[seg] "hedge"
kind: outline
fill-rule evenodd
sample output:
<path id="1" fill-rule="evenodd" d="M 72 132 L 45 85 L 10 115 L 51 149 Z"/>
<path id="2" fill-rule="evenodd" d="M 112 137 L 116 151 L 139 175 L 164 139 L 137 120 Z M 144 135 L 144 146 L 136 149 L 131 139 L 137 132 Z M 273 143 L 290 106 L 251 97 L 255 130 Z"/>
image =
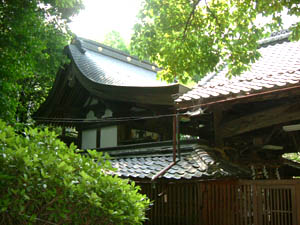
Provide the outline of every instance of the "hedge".
<path id="1" fill-rule="evenodd" d="M 0 224 L 104 224 L 112 224 L 116 225 L 129 224 L 141 224 L 145 219 L 145 211 L 149 205 L 149 200 L 143 195 L 139 193 L 139 187 L 132 182 L 110 175 L 112 170 L 109 161 L 100 153 L 93 151 L 89 151 L 89 156 L 83 156 L 77 153 L 76 146 L 72 145 L 68 147 L 62 142 L 56 139 L 56 135 L 48 130 L 28 129 L 21 135 L 15 133 L 13 128 L 0 121 Z"/>

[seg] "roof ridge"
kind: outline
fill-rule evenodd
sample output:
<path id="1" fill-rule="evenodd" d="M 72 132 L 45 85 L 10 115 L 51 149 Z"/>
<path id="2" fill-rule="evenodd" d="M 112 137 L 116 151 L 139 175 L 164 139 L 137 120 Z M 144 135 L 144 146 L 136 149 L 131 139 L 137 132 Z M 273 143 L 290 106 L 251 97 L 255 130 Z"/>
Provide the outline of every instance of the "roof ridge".
<path id="1" fill-rule="evenodd" d="M 96 53 L 106 55 L 128 63 L 136 65 L 149 70 L 152 71 L 158 71 L 159 67 L 156 65 L 145 60 L 141 60 L 136 56 L 131 55 L 121 50 L 113 48 L 107 45 L 88 39 L 81 37 L 76 37 L 76 38 L 72 40 L 75 40 L 75 45 L 76 45 L 81 52 L 84 53 L 84 48 L 96 52 Z M 79 42 L 79 47 L 76 43 Z"/>
<path id="2" fill-rule="evenodd" d="M 101 151 L 102 152 L 107 153 L 113 157 L 126 157 L 124 156 L 133 157 L 143 156 L 141 157 L 150 156 L 156 154 L 168 155 L 172 155 L 173 151 L 173 146 L 171 145 L 162 145 L 160 146 L 146 146 L 138 148 L 131 148 L 123 149 L 107 150 L 97 149 L 97 151 Z M 180 145 L 180 149 L 181 153 L 184 153 L 189 152 L 194 150 L 197 145 L 196 143 L 186 143 Z"/>
<path id="3" fill-rule="evenodd" d="M 288 41 L 289 36 L 291 35 L 291 31 L 289 30 L 288 30 L 281 33 L 277 32 L 271 33 L 270 37 L 263 39 L 259 41 L 258 40 L 259 48 L 264 47 L 266 47 L 275 43 L 284 42 L 284 41 Z M 275 34 L 277 35 L 272 35 Z"/>

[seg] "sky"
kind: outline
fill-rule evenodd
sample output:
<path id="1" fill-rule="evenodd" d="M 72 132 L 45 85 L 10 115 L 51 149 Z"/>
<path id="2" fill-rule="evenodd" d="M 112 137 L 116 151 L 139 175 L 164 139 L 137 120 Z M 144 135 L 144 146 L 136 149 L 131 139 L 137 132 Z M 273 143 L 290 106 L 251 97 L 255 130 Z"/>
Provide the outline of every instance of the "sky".
<path id="1" fill-rule="evenodd" d="M 133 27 L 136 21 L 136 16 L 138 12 L 141 7 L 142 0 L 83 0 L 85 7 L 77 16 L 72 19 L 73 22 L 69 24 L 71 29 L 76 35 L 97 41 L 102 42 L 106 34 L 113 30 L 118 31 L 124 39 L 127 44 L 129 44 L 131 35 L 133 34 Z M 295 17 L 291 18 L 284 16 L 285 25 L 284 28 L 288 27 L 295 21 Z"/>
<path id="2" fill-rule="evenodd" d="M 136 21 L 136 16 L 138 12 L 141 7 L 141 0 L 84 0 L 85 9 L 80 12 L 77 16 L 72 19 L 72 23 L 69 24 L 71 29 L 76 35 L 101 42 L 104 40 L 104 35 L 113 30 L 117 30 L 128 44 L 131 36 L 133 32 L 133 27 Z"/>

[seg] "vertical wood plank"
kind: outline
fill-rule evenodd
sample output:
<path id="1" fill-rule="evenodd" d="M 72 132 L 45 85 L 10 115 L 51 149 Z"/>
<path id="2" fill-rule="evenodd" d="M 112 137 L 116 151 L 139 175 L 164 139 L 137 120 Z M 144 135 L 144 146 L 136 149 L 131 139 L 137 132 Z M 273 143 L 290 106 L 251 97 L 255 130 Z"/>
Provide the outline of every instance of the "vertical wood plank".
<path id="1" fill-rule="evenodd" d="M 212 183 L 210 186 L 210 189 L 209 194 L 210 194 L 209 198 L 210 200 L 208 213 L 209 217 L 209 224 L 213 225 L 213 219 L 212 215 L 214 215 L 211 213 L 215 212 L 212 210 L 214 210 L 213 208 L 214 200 L 212 192 L 213 194 L 213 189 L 214 187 Z"/>
<path id="2" fill-rule="evenodd" d="M 296 195 L 295 199 L 296 199 L 295 203 L 296 219 L 296 223 L 294 224 L 299 225 L 300 225 L 300 184 L 296 184 L 295 187 L 295 195 Z"/>
<path id="3" fill-rule="evenodd" d="M 292 223 L 291 218 L 291 214 L 292 216 L 291 211 L 291 194 L 290 190 L 286 189 L 287 193 L 287 224 L 291 224 Z"/>
<path id="4" fill-rule="evenodd" d="M 195 218 L 195 224 L 200 224 L 200 222 L 200 221 L 204 222 L 203 218 L 199 218 L 202 216 L 203 212 L 203 208 L 200 206 L 202 205 L 204 201 L 203 197 L 204 197 L 203 191 L 201 187 L 201 183 L 197 183 L 199 184 L 196 184 L 197 194 L 198 197 L 196 210 L 195 215 L 196 215 Z"/>
<path id="5" fill-rule="evenodd" d="M 217 203 L 220 203 L 219 190 L 218 183 L 215 183 L 214 188 L 214 193 L 213 193 L 215 197 L 214 206 L 214 211 L 216 212 L 216 216 L 212 218 L 214 218 L 214 224 L 219 224 L 220 208 L 219 209 L 220 204 Z"/>
<path id="6" fill-rule="evenodd" d="M 276 201 L 277 209 L 277 215 L 276 224 L 279 225 L 280 225 L 280 217 L 282 213 L 282 210 L 280 206 L 280 198 L 282 198 L 281 194 L 281 190 L 283 189 L 277 189 L 277 197 Z"/>
<path id="7" fill-rule="evenodd" d="M 285 188 L 283 192 L 284 192 L 284 198 L 283 207 L 285 211 L 283 218 L 283 223 L 281 224 L 287 224 L 288 209 L 287 204 L 287 191 Z"/>
<path id="8" fill-rule="evenodd" d="M 158 199 L 158 194 L 159 194 L 161 190 L 161 186 L 158 184 L 157 184 L 155 196 L 156 203 L 155 207 L 156 205 L 155 210 L 155 215 L 154 215 L 156 222 L 155 220 L 155 224 L 159 224 L 159 225 L 161 224 L 159 218 L 159 212 L 161 203 L 159 197 Z"/>
<path id="9" fill-rule="evenodd" d="M 172 211 L 173 209 L 173 198 L 172 194 L 173 186 L 172 184 L 168 184 L 167 187 L 167 197 L 166 214 L 166 222 L 167 224 L 171 224 L 171 222 L 173 215 Z"/>
<path id="10" fill-rule="evenodd" d="M 247 183 L 244 187 L 244 199 L 243 197 L 244 201 L 244 222 L 245 220 L 244 224 L 247 225 L 249 224 L 248 212 L 249 208 L 249 202 L 248 189 L 248 185 Z"/>
<path id="11" fill-rule="evenodd" d="M 296 218 L 297 214 L 296 205 L 296 200 L 295 187 L 291 187 L 291 199 L 292 197 L 291 201 L 292 209 L 291 208 L 292 212 L 292 224 L 296 224 L 297 222 L 297 216 Z"/>
<path id="12" fill-rule="evenodd" d="M 230 184 L 230 200 L 231 204 L 230 208 L 231 212 L 230 213 L 231 218 L 230 219 L 230 224 L 234 225 L 235 223 L 235 215 L 234 215 L 236 211 L 235 209 L 235 205 L 236 203 L 235 198 L 234 185 L 237 185 L 235 184 Z"/>
<path id="13" fill-rule="evenodd" d="M 203 222 L 203 224 L 209 224 L 208 217 L 207 219 L 208 209 L 207 211 L 208 207 L 208 196 L 207 185 L 209 184 L 202 184 L 201 187 L 202 192 L 204 192 L 203 196 L 202 194 L 203 202 L 201 206 L 202 208 L 202 215 L 201 219 Z"/>
<path id="14" fill-rule="evenodd" d="M 278 203 L 279 197 L 279 188 L 275 188 L 273 189 L 274 197 L 274 205 L 272 210 L 274 219 L 274 225 L 278 225 L 279 217 L 279 216 L 281 212 L 280 212 Z"/>
<path id="15" fill-rule="evenodd" d="M 273 201 L 273 193 L 271 189 L 267 187 L 264 187 L 268 194 L 267 195 L 267 202 L 268 200 L 267 207 L 268 205 L 267 210 L 267 216 L 268 216 L 267 220 L 269 224 L 274 225 L 274 223 L 272 222 L 274 222 L 273 218 L 274 216 L 272 215 L 273 211 L 272 213 Z"/>
<path id="16" fill-rule="evenodd" d="M 263 223 L 264 217 L 263 219 L 265 212 L 265 195 L 264 197 L 265 193 L 263 191 L 262 187 L 258 186 L 257 187 L 257 200 L 258 206 L 257 215 L 258 223 L 259 225 L 263 225 Z"/>
<path id="17" fill-rule="evenodd" d="M 280 207 L 282 211 L 280 218 L 279 224 L 284 224 L 283 220 L 285 213 L 286 210 L 284 206 L 285 196 L 285 189 L 281 189 L 280 205 Z"/>
<path id="18" fill-rule="evenodd" d="M 240 186 L 239 187 L 239 206 L 238 204 L 239 212 L 240 224 L 243 225 L 244 225 L 243 222 L 243 215 L 242 215 L 243 213 L 242 208 L 243 210 L 242 199 L 242 189 L 243 185 L 242 185 Z"/>
<path id="19" fill-rule="evenodd" d="M 252 184 L 253 192 L 253 223 L 255 224 L 259 224 L 258 215 L 258 207 L 259 209 L 258 200 L 258 193 L 257 186 L 256 184 Z"/>
<path id="20" fill-rule="evenodd" d="M 268 197 L 268 221 L 271 225 L 275 225 L 274 223 L 274 219 L 275 217 L 272 209 L 274 208 L 274 190 L 273 190 L 270 188 L 265 187 L 265 188 L 268 192 L 267 199 Z"/>
<path id="21" fill-rule="evenodd" d="M 253 205 L 252 199 L 251 186 L 249 185 L 247 185 L 247 204 L 248 202 L 247 207 L 247 214 L 248 222 L 246 223 L 250 224 L 253 224 L 252 217 L 252 203 Z"/>
<path id="22" fill-rule="evenodd" d="M 238 185 L 234 185 L 233 187 L 234 201 L 235 205 L 234 203 L 234 212 L 233 210 L 234 216 L 234 224 L 238 225 L 239 223 L 239 218 L 238 214 L 239 216 L 238 201 L 238 193 L 237 189 Z"/>
<path id="23" fill-rule="evenodd" d="M 212 184 L 208 185 L 210 186 L 209 191 L 209 208 L 208 212 L 209 220 L 209 224 L 212 225 L 213 223 L 212 218 L 213 208 L 213 204 L 214 200 L 212 192 L 213 192 L 213 186 Z"/>
<path id="24" fill-rule="evenodd" d="M 220 213 L 221 215 L 220 211 L 221 211 L 220 205 L 222 204 L 221 200 L 220 191 L 220 186 L 218 182 L 216 185 L 216 197 L 215 206 L 215 210 L 217 211 L 217 215 L 216 219 L 215 217 L 216 221 L 215 220 L 216 224 L 220 224 Z"/>
<path id="25" fill-rule="evenodd" d="M 228 209 L 227 212 L 228 212 L 227 223 L 229 225 L 231 224 L 231 205 L 232 205 L 230 189 L 231 188 L 230 183 L 228 183 L 226 188 L 227 202 L 226 208 Z"/>
<path id="26" fill-rule="evenodd" d="M 227 192 L 227 188 L 228 184 L 226 183 L 224 183 L 223 186 L 222 195 L 223 193 L 223 198 L 224 204 L 223 202 L 224 216 L 224 222 L 225 224 L 223 225 L 229 225 L 228 221 L 229 215 L 229 208 L 227 207 L 228 197 Z"/>
<path id="27" fill-rule="evenodd" d="M 245 184 L 243 188 L 243 192 L 241 193 L 243 193 L 242 197 L 243 205 L 243 221 L 244 225 L 247 225 L 247 184 Z"/>

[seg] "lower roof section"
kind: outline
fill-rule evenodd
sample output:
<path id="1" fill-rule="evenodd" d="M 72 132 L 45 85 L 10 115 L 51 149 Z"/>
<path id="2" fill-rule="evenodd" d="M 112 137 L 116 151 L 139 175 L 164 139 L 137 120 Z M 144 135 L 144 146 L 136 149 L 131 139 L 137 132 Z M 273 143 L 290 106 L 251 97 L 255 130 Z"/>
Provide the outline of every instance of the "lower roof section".
<path id="1" fill-rule="evenodd" d="M 277 179 L 273 177 L 278 173 L 279 179 L 281 174 L 286 177 L 296 175 L 300 175 L 300 164 L 285 159 L 273 160 L 255 160 L 252 165 L 246 164 L 233 162 L 229 159 L 224 157 L 220 151 L 214 148 L 198 144 L 196 140 L 182 141 L 180 145 L 180 157 L 177 153 L 176 164 L 165 173 L 158 179 L 177 180 L 189 180 L 194 179 L 203 180 L 229 178 L 252 179 Z M 97 150 L 107 153 L 112 157 L 110 160 L 113 167 L 118 170 L 113 173 L 124 178 L 150 180 L 170 165 L 173 161 L 173 152 L 172 141 L 165 141 L 156 143 L 140 144 L 101 149 Z M 289 175 L 289 170 L 292 174 Z"/>
<path id="2" fill-rule="evenodd" d="M 217 155 L 212 151 L 210 151 L 197 144 L 197 140 L 193 141 L 186 141 L 180 144 L 180 154 L 177 154 L 176 160 L 176 164 L 167 171 L 161 178 L 172 179 L 191 179 L 195 178 L 202 179 L 211 179 L 221 177 L 250 177 L 250 170 L 244 169 L 229 162 L 218 159 Z M 149 144 L 130 146 L 124 147 L 120 149 L 113 149 L 103 150 L 106 152 L 112 157 L 111 162 L 113 167 L 117 169 L 116 174 L 121 177 L 132 178 L 152 179 L 157 174 L 173 162 L 173 152 L 172 141 L 164 142 Z"/>

